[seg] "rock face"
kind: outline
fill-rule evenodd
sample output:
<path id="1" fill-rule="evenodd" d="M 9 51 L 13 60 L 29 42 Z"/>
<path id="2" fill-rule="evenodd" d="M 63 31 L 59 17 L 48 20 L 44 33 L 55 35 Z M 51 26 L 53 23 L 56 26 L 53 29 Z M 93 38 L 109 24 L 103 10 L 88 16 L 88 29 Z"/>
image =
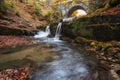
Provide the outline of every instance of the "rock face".
<path id="1" fill-rule="evenodd" d="M 120 27 L 119 29 L 120 23 L 119 24 L 120 20 L 120 18 L 119 20 L 120 15 L 100 15 L 102 16 L 97 16 L 91 17 L 81 18 L 76 20 L 71 23 L 67 24 L 65 24 L 67 23 L 63 24 L 63 35 L 70 37 L 74 38 L 73 37 L 81 36 L 86 37 L 92 39 L 98 40 L 99 41 L 103 41 L 116 40 L 120 40 Z"/>
<path id="2" fill-rule="evenodd" d="M 25 35 L 27 36 L 34 35 L 34 31 L 23 30 L 14 28 L 10 28 L 2 26 L 0 26 L 0 35 L 14 35 L 18 36 L 22 35 L 26 36 Z"/>

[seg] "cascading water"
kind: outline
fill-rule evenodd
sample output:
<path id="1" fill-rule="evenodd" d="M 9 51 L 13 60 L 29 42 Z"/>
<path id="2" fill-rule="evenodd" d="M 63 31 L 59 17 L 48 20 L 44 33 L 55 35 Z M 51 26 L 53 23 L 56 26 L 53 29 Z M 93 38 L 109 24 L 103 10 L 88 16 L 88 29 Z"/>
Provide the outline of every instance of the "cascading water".
<path id="1" fill-rule="evenodd" d="M 47 25 L 46 30 L 45 32 L 49 34 L 50 34 L 50 26 L 48 26 Z"/>
<path id="2" fill-rule="evenodd" d="M 68 18 L 63 18 L 61 23 L 60 21 L 59 24 L 57 26 L 56 33 L 54 39 L 54 41 L 59 41 L 60 35 L 61 30 L 62 22 L 67 22 L 72 21 L 76 18 L 75 17 L 72 17 Z"/>
<path id="3" fill-rule="evenodd" d="M 45 41 L 49 42 L 54 41 L 60 41 L 60 35 L 62 24 L 62 22 L 67 22 L 71 21 L 75 19 L 75 17 L 72 17 L 68 18 L 63 18 L 61 23 L 60 21 L 57 26 L 55 36 L 52 38 L 47 38 L 49 34 L 50 36 L 50 26 L 47 26 L 45 31 L 40 30 L 37 34 L 37 35 L 34 36 L 34 38 L 45 38 L 44 42 Z"/>
<path id="4" fill-rule="evenodd" d="M 72 21 L 76 18 L 75 17 L 71 17 L 69 18 L 65 18 L 61 19 L 64 21 L 62 22 L 67 22 Z"/>
<path id="5" fill-rule="evenodd" d="M 50 36 L 50 26 L 47 26 L 45 31 L 40 30 L 37 34 L 37 35 L 34 36 L 34 38 L 46 38 L 49 34 Z"/>
<path id="6" fill-rule="evenodd" d="M 40 30 L 34 37 L 34 38 L 38 38 L 45 39 L 43 40 L 48 42 L 55 41 L 61 41 L 59 39 L 61 30 L 62 22 L 58 22 L 60 23 L 57 25 L 56 33 L 54 38 L 48 38 L 48 35 L 50 35 L 50 26 L 47 26 L 45 31 Z"/>
<path id="7" fill-rule="evenodd" d="M 58 22 L 60 23 L 57 25 L 56 33 L 54 39 L 54 41 L 59 41 L 60 35 L 61 30 L 62 22 Z"/>
<path id="8" fill-rule="evenodd" d="M 37 41 L 42 44 L 39 46 L 43 45 L 46 49 L 47 47 L 51 50 L 48 50 L 49 53 L 49 51 L 55 53 L 56 56 L 53 58 L 54 60 L 50 62 L 49 61 L 42 64 L 37 62 L 38 66 L 43 67 L 44 69 L 34 73 L 34 74 L 30 80 L 97 80 L 97 77 L 96 77 L 98 73 L 97 74 L 96 70 L 94 71 L 90 71 L 94 69 L 92 68 L 95 68 L 93 64 L 93 66 L 90 65 L 92 64 L 90 60 L 90 63 L 88 59 L 87 63 L 86 61 L 80 54 L 80 53 L 84 53 L 82 52 L 84 51 L 77 49 L 74 50 L 74 47 L 69 47 L 72 45 L 69 45 L 65 42 L 60 40 L 60 36 L 62 24 L 62 22 L 67 22 L 71 21 L 75 19 L 75 18 L 73 17 L 69 18 L 63 18 L 61 23 L 60 21 L 56 28 L 56 32 L 54 37 L 52 38 L 46 37 L 50 34 L 50 30 L 48 25 L 46 28 L 46 29 L 45 33 L 44 31 L 39 31 L 39 33 L 33 37 L 37 38 L 41 38 L 41 39 Z M 44 44 L 41 43 L 45 42 L 44 43 Z M 47 38 L 42 38 L 45 37 Z M 40 49 L 39 51 L 41 51 Z"/>

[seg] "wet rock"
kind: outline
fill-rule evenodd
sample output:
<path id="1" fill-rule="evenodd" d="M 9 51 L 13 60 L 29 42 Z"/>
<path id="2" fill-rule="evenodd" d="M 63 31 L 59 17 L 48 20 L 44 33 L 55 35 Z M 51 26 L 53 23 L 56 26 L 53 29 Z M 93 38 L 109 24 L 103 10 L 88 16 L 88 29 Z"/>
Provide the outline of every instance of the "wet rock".
<path id="1" fill-rule="evenodd" d="M 113 64 L 112 63 L 111 68 L 112 66 L 111 73 L 114 79 L 115 78 L 117 79 L 115 80 L 119 80 L 120 76 L 120 65 L 118 64 Z"/>
<path id="2" fill-rule="evenodd" d="M 2 24 L 5 25 L 11 24 L 10 23 L 10 22 L 5 20 L 3 20 Z"/>
<path id="3" fill-rule="evenodd" d="M 60 58 L 61 57 L 56 55 L 52 58 L 54 59 L 55 59 L 55 60 Z"/>
<path id="4" fill-rule="evenodd" d="M 120 70 L 119 70 L 117 71 L 116 72 L 120 77 Z"/>
<path id="5" fill-rule="evenodd" d="M 91 42 L 90 44 L 91 46 L 95 46 L 96 44 L 96 42 Z"/>
<path id="6" fill-rule="evenodd" d="M 120 49 L 119 47 L 115 46 L 109 46 L 105 48 L 104 51 L 107 55 L 111 55 L 112 56 L 117 55 L 115 54 L 119 53 Z M 118 54 L 118 55 L 119 55 L 120 54 Z"/>
<path id="7" fill-rule="evenodd" d="M 19 23 L 21 24 L 17 27 L 23 28 L 26 28 L 32 26 L 28 23 L 30 22 L 25 21 L 20 21 Z"/>
<path id="8" fill-rule="evenodd" d="M 101 51 L 102 50 L 102 46 L 96 46 L 96 51 Z"/>
<path id="9" fill-rule="evenodd" d="M 23 25 L 20 25 L 16 27 L 22 28 L 26 28 L 27 27 Z"/>
<path id="10" fill-rule="evenodd" d="M 98 70 L 100 80 L 107 80 L 111 79 L 111 77 L 109 73 L 111 72 L 105 70 L 102 68 L 100 68 L 99 71 Z"/>
<path id="11" fill-rule="evenodd" d="M 69 42 L 74 42 L 74 40 L 70 38 L 64 37 L 62 37 L 62 40 Z"/>
<path id="12" fill-rule="evenodd" d="M 87 45 L 85 46 L 90 45 L 91 41 L 86 40 L 86 39 L 81 37 L 77 37 L 76 39 L 75 37 L 75 43 L 76 43 L 83 45 Z"/>
<path id="13" fill-rule="evenodd" d="M 115 80 L 119 80 L 119 76 L 118 75 L 114 70 L 110 70 L 110 72 L 112 76 Z"/>
<path id="14" fill-rule="evenodd" d="M 120 64 L 114 64 L 113 63 L 112 68 L 116 71 L 120 70 Z"/>
<path id="15" fill-rule="evenodd" d="M 108 61 L 109 59 L 111 62 L 112 58 L 113 57 L 108 57 Z"/>
<path id="16" fill-rule="evenodd" d="M 18 29 L 14 28 L 10 28 L 3 26 L 1 26 L 0 29 L 0 35 L 26 35 L 27 36 L 34 35 L 34 32 L 31 31 Z"/>
<path id="17" fill-rule="evenodd" d="M 120 59 L 120 53 L 118 53 L 114 56 L 119 59 Z"/>
<path id="18" fill-rule="evenodd" d="M 118 0 L 110 0 L 110 4 L 111 6 L 115 6 L 119 4 L 120 4 L 120 1 Z"/>
<path id="19" fill-rule="evenodd" d="M 28 34 L 33 36 L 38 33 L 37 32 L 36 30 L 35 30 L 31 31 L 29 31 L 30 33 Z"/>

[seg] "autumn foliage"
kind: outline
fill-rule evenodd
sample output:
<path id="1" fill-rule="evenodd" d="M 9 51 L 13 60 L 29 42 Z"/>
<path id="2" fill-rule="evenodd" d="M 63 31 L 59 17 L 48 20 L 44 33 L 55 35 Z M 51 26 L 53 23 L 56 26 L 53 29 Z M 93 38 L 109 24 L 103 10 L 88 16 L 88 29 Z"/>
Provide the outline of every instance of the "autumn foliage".
<path id="1" fill-rule="evenodd" d="M 24 68 L 12 69 L 4 70 L 0 72 L 0 80 L 29 80 L 30 77 L 29 72 L 29 67 L 26 67 Z"/>

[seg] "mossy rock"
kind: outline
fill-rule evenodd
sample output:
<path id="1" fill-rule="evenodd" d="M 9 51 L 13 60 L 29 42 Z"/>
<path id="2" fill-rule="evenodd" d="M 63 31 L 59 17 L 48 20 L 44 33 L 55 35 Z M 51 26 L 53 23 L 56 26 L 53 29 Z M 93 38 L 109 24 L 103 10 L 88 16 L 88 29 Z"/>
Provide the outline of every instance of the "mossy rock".
<path id="1" fill-rule="evenodd" d="M 75 43 L 77 43 L 83 45 L 90 45 L 91 41 L 81 37 L 77 37 L 76 39 L 75 37 Z"/>
<path id="2" fill-rule="evenodd" d="M 109 46 L 107 47 L 106 47 L 104 51 L 107 55 L 114 56 L 118 53 L 119 53 L 120 49 L 120 46 Z"/>
<path id="3" fill-rule="evenodd" d="M 111 29 L 111 38 L 116 40 L 120 40 L 120 27 L 118 26 L 112 26 Z"/>
<path id="4" fill-rule="evenodd" d="M 1 23 L 4 25 L 6 25 L 10 24 L 10 22 L 5 20 Z"/>
<path id="5" fill-rule="evenodd" d="M 7 27 L 1 26 L 0 31 L 0 35 L 18 35 L 16 36 L 20 35 L 18 36 L 23 35 L 24 35 L 28 36 L 33 35 L 32 31 L 23 30 L 14 28 L 13 30 L 13 28 L 9 28 Z"/>
<path id="6" fill-rule="evenodd" d="M 115 6 L 119 4 L 120 4 L 120 0 L 110 0 L 110 4 L 111 6 Z"/>
<path id="7" fill-rule="evenodd" d="M 102 46 L 96 46 L 95 49 L 96 47 L 96 51 L 101 51 L 102 50 Z"/>
<path id="8" fill-rule="evenodd" d="M 102 46 L 104 52 L 108 47 L 110 47 L 113 45 L 111 43 L 107 43 Z"/>

